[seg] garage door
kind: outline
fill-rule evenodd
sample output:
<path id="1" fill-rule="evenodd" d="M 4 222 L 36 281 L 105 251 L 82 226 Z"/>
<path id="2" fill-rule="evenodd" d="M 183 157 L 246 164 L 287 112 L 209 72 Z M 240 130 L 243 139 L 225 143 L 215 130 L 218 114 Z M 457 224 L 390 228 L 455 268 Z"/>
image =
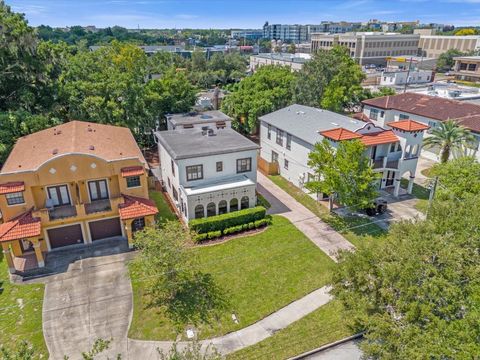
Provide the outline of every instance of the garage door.
<path id="1" fill-rule="evenodd" d="M 91 237 L 93 241 L 106 238 L 118 236 L 122 236 L 121 226 L 120 223 L 119 218 L 113 218 L 111 219 L 107 219 L 98 221 L 90 222 L 89 225 Z"/>
<path id="2" fill-rule="evenodd" d="M 76 224 L 78 225 L 74 225 L 51 229 L 47 230 L 49 240 L 51 248 L 53 249 L 65 246 L 79 244 L 83 243 L 83 237 L 81 228 L 80 224 Z"/>

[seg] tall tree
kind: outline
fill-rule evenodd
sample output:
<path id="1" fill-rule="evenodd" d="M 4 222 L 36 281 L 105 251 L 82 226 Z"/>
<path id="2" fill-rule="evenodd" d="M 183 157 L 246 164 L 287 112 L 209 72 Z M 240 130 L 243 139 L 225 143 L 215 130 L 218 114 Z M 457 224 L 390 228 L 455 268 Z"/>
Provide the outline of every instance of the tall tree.
<path id="1" fill-rule="evenodd" d="M 369 159 L 365 153 L 365 147 L 359 140 L 341 141 L 336 149 L 325 138 L 322 142 L 317 143 L 309 155 L 308 165 L 314 171 L 315 179 L 306 183 L 306 187 L 311 191 L 317 193 L 321 192 L 329 195 L 330 210 L 332 210 L 332 205 L 333 197 L 336 196 L 340 203 L 353 209 L 364 208 L 370 206 L 377 195 L 376 186 L 377 175 L 373 170 Z"/>
<path id="2" fill-rule="evenodd" d="M 293 87 L 295 76 L 289 68 L 270 65 L 260 67 L 260 69 L 251 76 L 245 78 L 233 87 L 232 92 L 222 101 L 222 110 L 235 120 L 233 124 L 236 128 L 245 132 L 253 133 L 256 132 L 258 124 L 258 117 L 291 104 L 293 96 Z"/>
<path id="3" fill-rule="evenodd" d="M 347 317 L 356 331 L 365 331 L 364 340 L 360 345 L 366 358 L 377 359 L 468 359 L 480 352 L 478 320 L 480 316 L 480 284 L 478 278 L 480 259 L 478 229 L 480 218 L 479 197 L 460 201 L 439 201 L 432 206 L 428 220 L 415 222 L 404 222 L 392 227 L 386 242 L 360 245 L 355 252 L 344 253 L 333 275 L 333 293 L 344 305 Z"/>
<path id="4" fill-rule="evenodd" d="M 458 156 L 464 155 L 466 150 L 472 147 L 475 140 L 474 136 L 470 132 L 469 130 L 457 124 L 458 123 L 451 119 L 441 123 L 431 131 L 430 135 L 424 139 L 424 146 L 427 148 L 432 148 L 437 147 L 440 151 L 440 161 L 443 163 L 447 162 L 451 155 L 459 157 Z"/>
<path id="5" fill-rule="evenodd" d="M 365 76 L 360 67 L 351 57 L 347 48 L 339 46 L 335 46 L 332 50 L 326 51 L 320 51 L 315 54 L 311 60 L 304 64 L 303 68 L 298 73 L 298 77 L 295 86 L 295 92 L 294 99 L 296 103 L 317 107 L 323 107 L 330 110 L 343 112 L 345 108 L 350 108 L 361 100 L 363 91 L 360 85 Z"/>
<path id="6" fill-rule="evenodd" d="M 437 60 L 436 66 L 437 70 L 444 72 L 449 70 L 454 66 L 455 62 L 453 59 L 454 57 L 466 55 L 467 54 L 457 49 L 450 49 L 445 52 L 441 54 Z"/>

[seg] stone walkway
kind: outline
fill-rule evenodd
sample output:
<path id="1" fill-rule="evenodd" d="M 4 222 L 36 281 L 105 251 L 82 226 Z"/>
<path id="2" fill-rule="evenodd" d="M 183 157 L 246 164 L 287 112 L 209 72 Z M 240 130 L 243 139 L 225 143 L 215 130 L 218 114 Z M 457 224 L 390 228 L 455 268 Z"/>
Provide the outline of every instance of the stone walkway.
<path id="1" fill-rule="evenodd" d="M 332 260 L 336 261 L 336 255 L 339 250 L 350 250 L 354 249 L 354 245 L 349 242 L 329 225 L 320 219 L 312 212 L 297 201 L 274 183 L 266 176 L 257 171 L 257 188 L 260 194 L 272 205 L 268 213 L 282 215 L 288 219 L 316 245 L 329 256 Z"/>
<path id="2" fill-rule="evenodd" d="M 319 308 L 331 300 L 328 287 L 323 287 L 318 289 L 298 300 L 293 302 L 261 320 L 240 330 L 228 334 L 223 336 L 206 340 L 200 341 L 203 349 L 207 349 L 209 345 L 212 346 L 223 355 L 236 351 L 255 344 L 269 337 L 275 333 Z M 151 360 L 159 358 L 157 348 L 166 353 L 172 348 L 173 341 L 149 341 L 128 339 L 128 359 L 134 359 Z M 180 341 L 177 345 L 179 349 L 184 348 L 187 343 Z"/>

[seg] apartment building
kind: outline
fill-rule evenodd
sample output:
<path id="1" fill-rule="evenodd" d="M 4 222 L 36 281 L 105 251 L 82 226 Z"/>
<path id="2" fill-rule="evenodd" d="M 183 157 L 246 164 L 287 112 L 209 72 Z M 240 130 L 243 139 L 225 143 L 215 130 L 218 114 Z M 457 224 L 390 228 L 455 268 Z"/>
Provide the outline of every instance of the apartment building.
<path id="1" fill-rule="evenodd" d="M 216 129 L 231 128 L 232 119 L 221 111 L 217 110 L 208 110 L 210 111 L 194 112 L 175 114 L 170 114 L 166 115 L 167 130 L 186 129 L 209 127 Z"/>
<path id="2" fill-rule="evenodd" d="M 254 72 L 260 67 L 266 65 L 270 65 L 285 66 L 289 67 L 293 71 L 297 71 L 302 68 L 304 63 L 310 60 L 310 55 L 298 53 L 299 54 L 279 53 L 265 53 L 261 54 L 250 56 L 250 70 Z"/>
<path id="3" fill-rule="evenodd" d="M 166 191 L 186 222 L 192 219 L 212 216 L 255 206 L 256 202 L 256 184 L 257 154 L 259 146 L 230 128 L 218 130 L 214 128 L 193 129 L 156 132 L 161 166 L 161 178 Z"/>
<path id="4" fill-rule="evenodd" d="M 334 46 L 339 45 L 348 48 L 352 58 L 356 59 L 361 65 L 368 64 L 386 64 L 386 58 L 389 57 L 403 55 L 416 55 L 418 51 L 418 44 L 420 36 L 412 34 L 400 34 L 378 33 L 370 32 L 372 33 L 323 34 L 317 33 L 311 35 L 312 53 L 321 50 L 330 50 Z"/>
<path id="5" fill-rule="evenodd" d="M 420 53 L 419 55 L 430 58 L 437 58 L 448 50 L 452 49 L 456 49 L 463 52 L 475 51 L 480 49 L 480 35 L 460 36 L 425 35 L 420 35 L 419 43 Z"/>
<path id="6" fill-rule="evenodd" d="M 46 253 L 70 246 L 78 246 L 113 237 L 127 238 L 130 245 L 134 232 L 154 223 L 154 216 L 158 211 L 154 202 L 148 199 L 147 164 L 129 129 L 120 127 L 77 121 L 72 121 L 61 125 L 19 138 L 0 173 L 0 208 L 3 222 L 0 226 L 0 242 L 11 273 L 22 270 L 17 265 L 31 258 L 34 267 L 44 267 Z"/>
<path id="7" fill-rule="evenodd" d="M 473 81 L 475 82 L 480 81 L 480 56 L 466 56 L 462 57 L 454 57 L 455 62 L 453 74 L 457 80 Z"/>
<path id="8" fill-rule="evenodd" d="M 279 174 L 306 192 L 305 184 L 313 178 L 313 172 L 308 165 L 308 156 L 316 143 L 326 139 L 335 147 L 342 141 L 358 139 L 366 146 L 366 155 L 371 159 L 374 170 L 382 174 L 378 184 L 379 189 L 393 188 L 394 195 L 398 196 L 400 192 L 400 180 L 405 173 L 409 175 L 408 193 L 411 193 L 419 154 L 421 150 L 423 135 L 428 126 L 414 121 L 406 120 L 389 122 L 381 125 L 356 119 L 321 109 L 295 104 L 260 117 L 261 125 L 260 131 L 261 149 L 260 156 L 264 161 L 278 163 Z M 324 194 L 316 194 L 317 199 L 322 199 Z"/>
<path id="9" fill-rule="evenodd" d="M 312 33 L 317 32 L 323 31 L 323 26 L 319 25 L 281 24 L 270 24 L 266 22 L 263 28 L 263 38 L 274 40 L 280 40 L 284 42 L 288 42 L 299 43 L 303 42 L 310 41 L 310 37 Z"/>

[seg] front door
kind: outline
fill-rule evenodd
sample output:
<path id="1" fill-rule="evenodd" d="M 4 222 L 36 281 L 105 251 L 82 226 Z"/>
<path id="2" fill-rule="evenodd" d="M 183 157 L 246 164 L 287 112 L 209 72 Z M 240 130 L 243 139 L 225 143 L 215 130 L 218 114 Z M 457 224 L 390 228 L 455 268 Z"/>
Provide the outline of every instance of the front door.
<path id="1" fill-rule="evenodd" d="M 395 176 L 395 172 L 393 171 L 387 171 L 386 186 L 392 186 L 394 182 Z"/>
<path id="2" fill-rule="evenodd" d="M 278 163 L 278 153 L 277 153 L 274 151 L 272 151 L 272 163 Z"/>
<path id="3" fill-rule="evenodd" d="M 376 145 L 372 147 L 371 150 L 371 159 L 374 160 L 375 160 L 376 156 L 377 147 Z"/>
<path id="4" fill-rule="evenodd" d="M 90 200 L 93 201 L 107 199 L 109 198 L 107 183 L 108 182 L 105 179 L 101 180 L 89 181 L 88 184 L 89 192 L 90 196 Z"/>
<path id="5" fill-rule="evenodd" d="M 48 196 L 51 200 L 54 206 L 71 205 L 71 203 L 67 185 L 60 185 L 58 186 L 52 186 L 47 188 Z"/>

